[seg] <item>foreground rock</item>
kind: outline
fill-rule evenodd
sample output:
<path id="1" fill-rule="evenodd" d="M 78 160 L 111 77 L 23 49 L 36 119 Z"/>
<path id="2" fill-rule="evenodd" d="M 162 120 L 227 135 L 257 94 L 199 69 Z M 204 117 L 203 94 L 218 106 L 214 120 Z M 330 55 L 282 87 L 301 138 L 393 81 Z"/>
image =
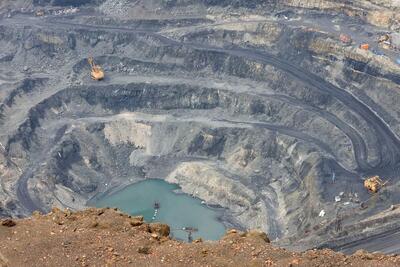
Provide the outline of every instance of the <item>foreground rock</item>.
<path id="1" fill-rule="evenodd" d="M 4 219 L 6 220 L 2 220 L 1 223 L 2 226 L 11 227 L 15 226 L 16 224 L 13 220 L 9 219 Z"/>
<path id="2" fill-rule="evenodd" d="M 0 266 L 190 266 L 342 266 L 346 265 L 359 266 L 398 266 L 400 262 L 400 256 L 387 256 L 382 254 L 359 251 L 352 256 L 348 256 L 328 250 L 313 250 L 302 253 L 293 253 L 270 244 L 267 236 L 261 232 L 253 231 L 245 233 L 235 230 L 229 230 L 222 240 L 214 242 L 201 242 L 189 244 L 173 240 L 165 236 L 169 230 L 169 226 L 161 224 L 130 223 L 141 219 L 126 215 L 114 209 L 90 209 L 76 213 L 54 209 L 51 213 L 44 215 L 36 214 L 30 218 L 16 221 L 15 227 L 0 226 Z M 156 239 L 152 237 L 154 233 L 158 234 L 161 238 Z M 56 223 L 62 218 L 63 224 Z"/>

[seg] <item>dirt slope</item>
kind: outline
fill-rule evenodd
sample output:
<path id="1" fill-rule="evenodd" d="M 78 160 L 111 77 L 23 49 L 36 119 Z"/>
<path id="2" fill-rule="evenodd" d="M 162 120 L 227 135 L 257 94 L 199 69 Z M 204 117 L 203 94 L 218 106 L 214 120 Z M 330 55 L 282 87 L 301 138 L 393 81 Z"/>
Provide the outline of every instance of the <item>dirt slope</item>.
<path id="1" fill-rule="evenodd" d="M 219 242 L 202 242 L 198 240 L 191 244 L 179 242 L 168 238 L 169 229 L 168 225 L 143 223 L 141 217 L 131 217 L 113 209 L 90 209 L 76 213 L 54 209 L 51 213 L 44 215 L 35 214 L 30 218 L 12 221 L 7 219 L 2 220 L 0 227 L 0 266 L 346 266 L 400 266 L 400 256 L 388 256 L 376 253 L 372 254 L 360 251 L 351 256 L 347 256 L 328 250 L 314 250 L 301 253 L 293 253 L 270 244 L 268 238 L 264 233 L 253 231 L 242 233 L 231 229 Z"/>

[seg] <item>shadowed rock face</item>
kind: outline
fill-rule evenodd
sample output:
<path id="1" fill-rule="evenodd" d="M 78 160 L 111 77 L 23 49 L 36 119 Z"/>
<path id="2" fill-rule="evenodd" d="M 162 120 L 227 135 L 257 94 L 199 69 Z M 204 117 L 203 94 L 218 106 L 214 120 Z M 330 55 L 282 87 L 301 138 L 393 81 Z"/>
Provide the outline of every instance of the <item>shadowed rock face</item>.
<path id="1" fill-rule="evenodd" d="M 393 51 L 382 57 L 339 42 L 337 31 L 326 29 L 333 21 L 345 30 L 348 24 L 361 25 L 359 21 L 331 10 L 328 17 L 325 10 L 296 10 L 270 2 L 271 9 L 257 9 L 258 1 L 162 1 L 151 4 L 139 1 L 121 8 L 116 1 L 90 1 L 66 19 L 61 6 L 55 11 L 47 6 L 81 5 L 84 1 L 37 1 L 33 4 L 45 7 L 46 17 L 18 14 L 0 20 L 0 45 L 4 47 L 0 59 L 0 163 L 1 177 L 0 212 L 5 215 L 25 216 L 36 210 L 48 211 L 53 205 L 78 209 L 84 208 L 89 199 L 117 187 L 147 178 L 162 178 L 180 185 L 183 191 L 226 209 L 222 219 L 226 225 L 241 228 L 261 228 L 273 240 L 292 245 L 295 240 L 303 241 L 299 247 L 319 245 L 328 238 L 338 239 L 361 230 L 354 223 L 367 219 L 365 227 L 377 228 L 368 218 L 399 202 L 398 179 L 400 154 L 399 127 L 399 66 L 393 62 Z M 370 203 L 370 195 L 363 187 L 362 176 L 379 175 L 391 181 L 375 203 Z M 90 54 L 105 71 L 106 79 L 101 82 L 90 81 L 87 58 Z M 368 25 L 354 32 L 353 39 L 368 38 L 372 42 L 380 30 Z M 361 211 L 358 204 L 365 201 L 369 208 Z M 149 14 L 145 21 L 132 15 Z M 173 11 L 174 16 L 166 15 L 165 10 Z M 311 27 L 310 21 L 324 29 Z M 106 19 L 100 16 L 100 11 L 107 13 Z M 288 13 L 275 12 L 283 7 Z M 334 202 L 339 194 L 342 202 Z M 195 16 L 193 10 L 201 11 Z"/>

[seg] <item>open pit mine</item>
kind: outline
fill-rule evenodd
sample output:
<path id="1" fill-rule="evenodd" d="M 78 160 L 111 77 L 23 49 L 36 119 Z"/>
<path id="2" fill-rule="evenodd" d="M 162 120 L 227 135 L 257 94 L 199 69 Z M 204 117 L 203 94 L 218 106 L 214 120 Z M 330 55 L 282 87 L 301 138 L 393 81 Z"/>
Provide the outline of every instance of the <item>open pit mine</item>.
<path id="1" fill-rule="evenodd" d="M 177 185 L 178 194 L 193 197 L 196 204 L 217 214 L 216 223 L 222 224 L 224 229 L 258 229 L 266 233 L 274 245 L 297 251 L 315 248 L 328 248 L 350 254 L 359 249 L 389 253 L 400 252 L 400 1 L 283 0 L 279 1 L 251 0 L 135 0 L 1 0 L 0 5 L 0 217 L 24 218 L 36 211 L 47 213 L 54 207 L 76 211 L 95 206 L 97 202 L 130 186 L 154 179 Z M 154 209 L 161 215 L 166 204 L 154 202 Z M 186 227 L 189 237 L 196 229 Z M 157 212 L 149 218 L 158 220 Z"/>

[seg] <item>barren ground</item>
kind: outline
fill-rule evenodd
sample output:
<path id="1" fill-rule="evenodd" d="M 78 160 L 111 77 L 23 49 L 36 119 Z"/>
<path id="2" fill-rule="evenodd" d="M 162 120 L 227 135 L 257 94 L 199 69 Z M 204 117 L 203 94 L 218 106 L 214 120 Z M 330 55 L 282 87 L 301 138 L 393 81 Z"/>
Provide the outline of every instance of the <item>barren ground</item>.
<path id="1" fill-rule="evenodd" d="M 191 244 L 177 242 L 164 236 L 169 226 L 143 223 L 136 217 L 130 217 L 112 209 L 93 209 L 75 213 L 65 211 L 55 210 L 47 215 L 35 215 L 31 218 L 15 221 L 16 225 L 11 227 L 0 225 L 1 250 L 0 259 L 0 266 L 398 266 L 400 262 L 400 257 L 389 255 L 359 251 L 350 257 L 327 249 L 316 251 L 311 250 L 303 253 L 293 253 L 283 249 L 275 247 L 266 241 L 266 236 L 258 232 L 250 232 L 246 233 L 230 230 L 219 242 L 207 242 L 197 241 Z"/>
<path id="2" fill-rule="evenodd" d="M 36 210 L 47 212 L 54 206 L 79 210 L 86 208 L 89 200 L 131 183 L 151 178 L 161 178 L 180 185 L 184 192 L 224 209 L 223 222 L 228 227 L 263 230 L 277 244 L 296 250 L 326 247 L 350 253 L 362 246 L 372 251 L 400 252 L 400 245 L 396 238 L 399 234 L 400 172 L 400 66 L 396 61 L 399 56 L 399 1 L 233 1 L 188 0 L 184 1 L 127 1 L 117 0 L 79 1 L 78 0 L 0 1 L 0 217 L 26 217 Z M 363 187 L 364 178 L 379 174 L 388 183 L 378 194 L 372 195 Z M 99 83 L 90 79 L 87 59 L 90 55 L 104 68 L 107 78 Z M 391 35 L 391 47 L 382 47 L 376 39 L 384 33 Z M 339 38 L 341 33 L 349 34 L 353 41 L 344 44 Z M 363 41 L 371 44 L 369 51 L 358 48 Z"/>

